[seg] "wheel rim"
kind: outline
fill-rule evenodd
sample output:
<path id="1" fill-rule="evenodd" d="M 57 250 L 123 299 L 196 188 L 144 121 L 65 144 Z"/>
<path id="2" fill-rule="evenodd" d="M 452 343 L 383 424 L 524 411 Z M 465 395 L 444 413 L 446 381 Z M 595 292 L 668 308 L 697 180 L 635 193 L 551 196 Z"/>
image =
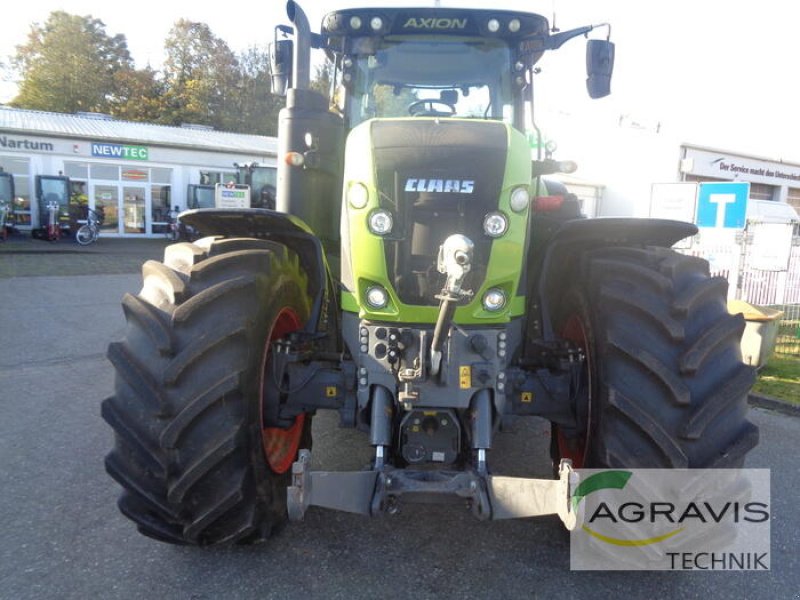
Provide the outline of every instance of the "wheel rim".
<path id="1" fill-rule="evenodd" d="M 298 452 L 305 424 L 305 414 L 301 414 L 295 420 L 294 424 L 287 429 L 275 427 L 262 427 L 262 444 L 265 458 L 269 466 L 275 473 L 282 474 L 289 470 Z M 263 356 L 261 373 L 262 377 L 259 388 L 261 396 L 259 405 L 261 413 L 260 423 L 263 423 L 264 392 L 264 378 L 268 376 L 266 372 L 270 349 L 272 342 L 285 336 L 301 327 L 301 320 L 293 309 L 286 307 L 281 310 L 271 325 Z"/>
<path id="2" fill-rule="evenodd" d="M 563 339 L 573 342 L 582 350 L 586 361 L 584 371 L 586 378 L 586 385 L 588 396 L 586 404 L 586 432 L 574 438 L 567 437 L 560 428 L 556 427 L 556 438 L 560 457 L 572 460 L 573 468 L 582 468 L 585 464 L 591 428 L 591 413 L 593 388 L 592 383 L 592 357 L 590 351 L 589 340 L 583 320 L 577 313 L 573 313 L 566 320 L 562 329 L 561 335 Z"/>

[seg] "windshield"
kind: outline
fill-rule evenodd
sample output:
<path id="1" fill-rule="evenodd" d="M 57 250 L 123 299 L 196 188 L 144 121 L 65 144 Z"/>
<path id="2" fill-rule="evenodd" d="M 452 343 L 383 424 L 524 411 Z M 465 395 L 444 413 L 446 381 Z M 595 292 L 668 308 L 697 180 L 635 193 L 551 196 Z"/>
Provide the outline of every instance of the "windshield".
<path id="1" fill-rule="evenodd" d="M 354 56 L 354 78 L 346 109 L 351 127 L 369 118 L 419 116 L 448 116 L 502 120 L 510 123 L 513 119 L 510 53 L 508 46 L 500 40 L 464 40 L 424 41 L 417 38 L 411 40 L 385 40 L 374 53 Z"/>

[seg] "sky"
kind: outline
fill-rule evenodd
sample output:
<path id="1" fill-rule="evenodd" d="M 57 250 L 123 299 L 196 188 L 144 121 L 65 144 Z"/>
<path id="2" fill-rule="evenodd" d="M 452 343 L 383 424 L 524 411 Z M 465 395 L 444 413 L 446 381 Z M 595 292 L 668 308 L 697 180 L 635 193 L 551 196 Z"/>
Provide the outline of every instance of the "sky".
<path id="1" fill-rule="evenodd" d="M 440 0 L 441 6 L 481 7 L 538 12 L 551 19 L 555 9 L 557 24 L 562 30 L 610 21 L 617 53 L 611 97 L 591 101 L 585 92 L 585 45 L 579 38 L 543 58 L 537 93 L 540 108 L 537 119 L 546 128 L 547 117 L 593 135 L 606 135 L 596 124 L 620 123 L 673 135 L 683 142 L 800 164 L 800 118 L 796 115 L 800 99 L 798 76 L 800 4 L 778 0 L 562 0 Z M 272 39 L 275 24 L 287 22 L 283 1 L 238 2 L 233 5 L 186 0 L 119 2 L 104 0 L 27 0 L 4 12 L 0 25 L 0 60 L 5 62 L 16 46 L 25 42 L 31 22 L 43 23 L 54 9 L 103 20 L 108 34 L 124 34 L 137 67 L 159 67 L 163 58 L 163 42 L 173 24 L 180 18 L 204 22 L 236 52 L 255 45 L 263 47 Z M 360 6 L 433 6 L 436 0 L 299 0 L 314 30 L 318 30 L 323 15 L 333 9 Z M 9 101 L 15 91 L 12 81 L 0 85 L 0 102 Z"/>

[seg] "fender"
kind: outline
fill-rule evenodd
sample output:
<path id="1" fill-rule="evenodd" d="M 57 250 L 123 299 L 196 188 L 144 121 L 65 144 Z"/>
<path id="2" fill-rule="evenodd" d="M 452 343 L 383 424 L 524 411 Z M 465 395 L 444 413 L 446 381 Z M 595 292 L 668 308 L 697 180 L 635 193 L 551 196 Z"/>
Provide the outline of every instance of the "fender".
<path id="1" fill-rule="evenodd" d="M 304 328 L 307 333 L 331 333 L 330 339 L 335 339 L 338 348 L 340 335 L 338 297 L 322 244 L 308 225 L 297 217 L 268 209 L 196 209 L 180 213 L 180 220 L 205 236 L 218 235 L 225 237 L 247 237 L 274 241 L 284 245 L 296 253 L 301 267 L 308 276 L 308 291 L 312 298 L 310 318 Z"/>
<path id="2" fill-rule="evenodd" d="M 552 308 L 564 294 L 575 276 L 578 259 L 587 251 L 602 247 L 621 246 L 637 247 L 652 246 L 670 247 L 679 240 L 696 234 L 698 230 L 694 224 L 674 220 L 633 218 L 597 218 L 568 220 L 562 223 L 542 246 L 536 245 L 539 249 L 537 260 L 531 261 L 528 271 L 529 310 L 531 315 L 539 315 L 540 330 L 536 332 L 529 327 L 530 332 L 546 341 L 555 341 L 551 318 Z"/>

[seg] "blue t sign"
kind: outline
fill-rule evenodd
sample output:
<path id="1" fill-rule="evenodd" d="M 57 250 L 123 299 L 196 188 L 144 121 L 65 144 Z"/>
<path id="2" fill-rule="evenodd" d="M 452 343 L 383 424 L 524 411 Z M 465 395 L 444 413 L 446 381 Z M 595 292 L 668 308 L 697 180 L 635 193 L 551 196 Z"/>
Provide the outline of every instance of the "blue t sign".
<path id="1" fill-rule="evenodd" d="M 700 227 L 708 227 L 738 229 L 743 229 L 746 224 L 746 215 L 750 184 L 746 182 L 708 182 L 699 184 L 696 224 Z"/>

